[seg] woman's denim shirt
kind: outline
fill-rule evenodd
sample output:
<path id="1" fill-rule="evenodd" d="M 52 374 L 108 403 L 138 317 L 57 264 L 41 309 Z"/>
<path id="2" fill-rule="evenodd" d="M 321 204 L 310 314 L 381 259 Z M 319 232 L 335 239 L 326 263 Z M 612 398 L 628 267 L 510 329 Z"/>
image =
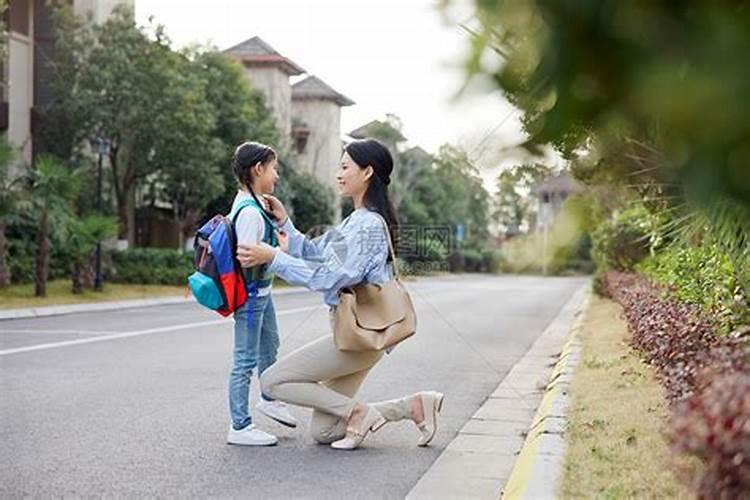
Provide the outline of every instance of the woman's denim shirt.
<path id="1" fill-rule="evenodd" d="M 380 215 L 364 207 L 354 211 L 340 223 L 319 237 L 311 240 L 294 227 L 290 218 L 281 228 L 289 237 L 288 253 L 278 251 L 268 269 L 292 285 L 301 285 L 315 291 L 323 292 L 325 303 L 331 306 L 338 305 L 338 291 L 343 288 L 364 282 L 371 283 L 382 283 L 392 279 L 392 267 L 387 261 L 389 250 L 385 222 Z"/>

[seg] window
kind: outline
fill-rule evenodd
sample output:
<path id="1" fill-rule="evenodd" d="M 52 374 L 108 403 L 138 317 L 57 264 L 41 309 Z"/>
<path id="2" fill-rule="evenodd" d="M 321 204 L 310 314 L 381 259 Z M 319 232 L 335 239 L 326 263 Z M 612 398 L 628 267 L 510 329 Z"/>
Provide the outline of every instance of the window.
<path id="1" fill-rule="evenodd" d="M 10 31 L 16 32 L 29 37 L 30 31 L 29 4 L 29 0 L 14 0 L 9 3 L 9 25 Z"/>

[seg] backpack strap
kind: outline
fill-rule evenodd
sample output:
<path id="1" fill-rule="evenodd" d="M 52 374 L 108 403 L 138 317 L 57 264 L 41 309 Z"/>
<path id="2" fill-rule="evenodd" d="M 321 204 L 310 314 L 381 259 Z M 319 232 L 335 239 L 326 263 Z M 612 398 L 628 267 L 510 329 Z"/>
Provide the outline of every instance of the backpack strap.
<path id="1" fill-rule="evenodd" d="M 277 227 L 274 221 L 270 218 L 262 207 L 253 199 L 247 199 L 240 202 L 240 203 L 231 217 L 233 227 L 236 227 L 236 222 L 242 210 L 248 206 L 252 206 L 260 212 L 265 224 L 265 229 L 262 241 L 263 241 L 274 246 L 278 246 L 278 242 L 274 230 Z"/>
<path id="2" fill-rule="evenodd" d="M 231 215 L 232 224 L 236 231 L 236 222 L 241 211 L 246 207 L 251 206 L 259 211 L 264 221 L 265 230 L 262 241 L 273 246 L 278 246 L 278 239 L 275 232 L 276 226 L 260 205 L 253 199 L 245 199 L 236 208 L 234 214 Z M 267 272 L 268 264 L 256 266 L 248 268 L 242 268 L 243 275 L 247 284 L 249 293 L 257 290 L 271 285 L 274 277 L 272 273 Z"/>

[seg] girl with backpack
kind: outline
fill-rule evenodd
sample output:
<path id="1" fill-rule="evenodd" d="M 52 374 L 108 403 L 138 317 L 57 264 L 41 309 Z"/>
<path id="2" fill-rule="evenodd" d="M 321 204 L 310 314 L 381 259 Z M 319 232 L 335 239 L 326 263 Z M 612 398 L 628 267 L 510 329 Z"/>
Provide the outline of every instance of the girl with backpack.
<path id="1" fill-rule="evenodd" d="M 271 295 L 273 276 L 264 264 L 250 267 L 243 266 L 248 297 L 246 303 L 234 312 L 234 337 L 233 360 L 229 383 L 229 407 L 232 421 L 227 437 L 228 444 L 255 446 L 277 445 L 277 437 L 254 426 L 249 409 L 249 392 L 251 377 L 255 369 L 260 377 L 276 360 L 279 344 L 278 329 L 273 300 Z M 232 162 L 233 171 L 239 185 L 229 216 L 234 225 L 238 245 L 251 245 L 263 243 L 272 248 L 278 247 L 278 236 L 263 195 L 272 195 L 278 178 L 276 153 L 271 147 L 255 142 L 245 142 L 235 149 Z M 297 423 L 283 402 L 272 399 L 261 391 L 261 399 L 256 408 L 270 418 L 288 427 L 296 427 Z"/>
<path id="2" fill-rule="evenodd" d="M 388 148 L 372 138 L 352 142 L 346 146 L 337 178 L 341 195 L 352 198 L 355 210 L 340 224 L 317 239 L 309 240 L 294 227 L 280 201 L 271 196 L 267 197 L 271 211 L 287 236 L 285 250 L 265 244 L 238 247 L 238 259 L 244 265 L 270 264 L 269 269 L 291 284 L 304 286 L 322 292 L 334 318 L 340 290 L 362 283 L 381 284 L 393 279 L 393 261 L 396 257 L 390 251 L 388 241 L 396 233 L 398 224 L 394 210 L 388 196 L 388 186 L 393 168 L 393 160 Z M 337 449 L 353 449 L 358 447 L 369 432 L 374 432 L 387 422 L 406 419 L 414 422 L 420 431 L 419 446 L 426 446 L 435 437 L 438 416 L 444 399 L 443 394 L 435 391 L 425 391 L 397 399 L 368 404 L 356 399 L 355 395 L 367 375 L 383 356 L 384 350 L 351 351 L 338 349 L 333 336 L 329 334 L 302 347 L 284 357 L 261 376 L 262 390 L 279 399 L 314 410 L 310 426 L 313 439 Z"/>

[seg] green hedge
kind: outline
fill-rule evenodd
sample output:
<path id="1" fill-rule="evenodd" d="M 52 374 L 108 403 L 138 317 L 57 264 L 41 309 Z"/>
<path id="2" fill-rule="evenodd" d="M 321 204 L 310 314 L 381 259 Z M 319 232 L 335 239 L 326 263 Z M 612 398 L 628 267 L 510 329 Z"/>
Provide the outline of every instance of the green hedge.
<path id="1" fill-rule="evenodd" d="M 169 249 L 136 248 L 114 253 L 112 257 L 113 268 L 108 272 L 112 273 L 108 278 L 112 282 L 127 283 L 177 285 L 183 285 L 187 283 L 187 277 L 194 271 L 193 258 L 193 252 L 181 252 Z"/>
<path id="2" fill-rule="evenodd" d="M 591 255 L 598 268 L 602 270 L 611 269 L 622 271 L 632 270 L 635 265 L 650 255 L 650 250 L 656 246 L 659 233 L 658 223 L 655 219 L 644 207 L 637 206 L 623 211 L 608 220 L 601 223 L 592 234 L 592 240 Z"/>
<path id="3" fill-rule="evenodd" d="M 673 296 L 682 301 L 699 306 L 711 317 L 717 321 L 722 332 L 726 333 L 738 326 L 750 324 L 750 309 L 748 305 L 748 298 L 738 279 L 731 261 L 715 244 L 706 244 L 699 246 L 690 246 L 679 244 L 673 244 L 638 265 L 637 269 L 654 281 L 667 287 Z"/>

